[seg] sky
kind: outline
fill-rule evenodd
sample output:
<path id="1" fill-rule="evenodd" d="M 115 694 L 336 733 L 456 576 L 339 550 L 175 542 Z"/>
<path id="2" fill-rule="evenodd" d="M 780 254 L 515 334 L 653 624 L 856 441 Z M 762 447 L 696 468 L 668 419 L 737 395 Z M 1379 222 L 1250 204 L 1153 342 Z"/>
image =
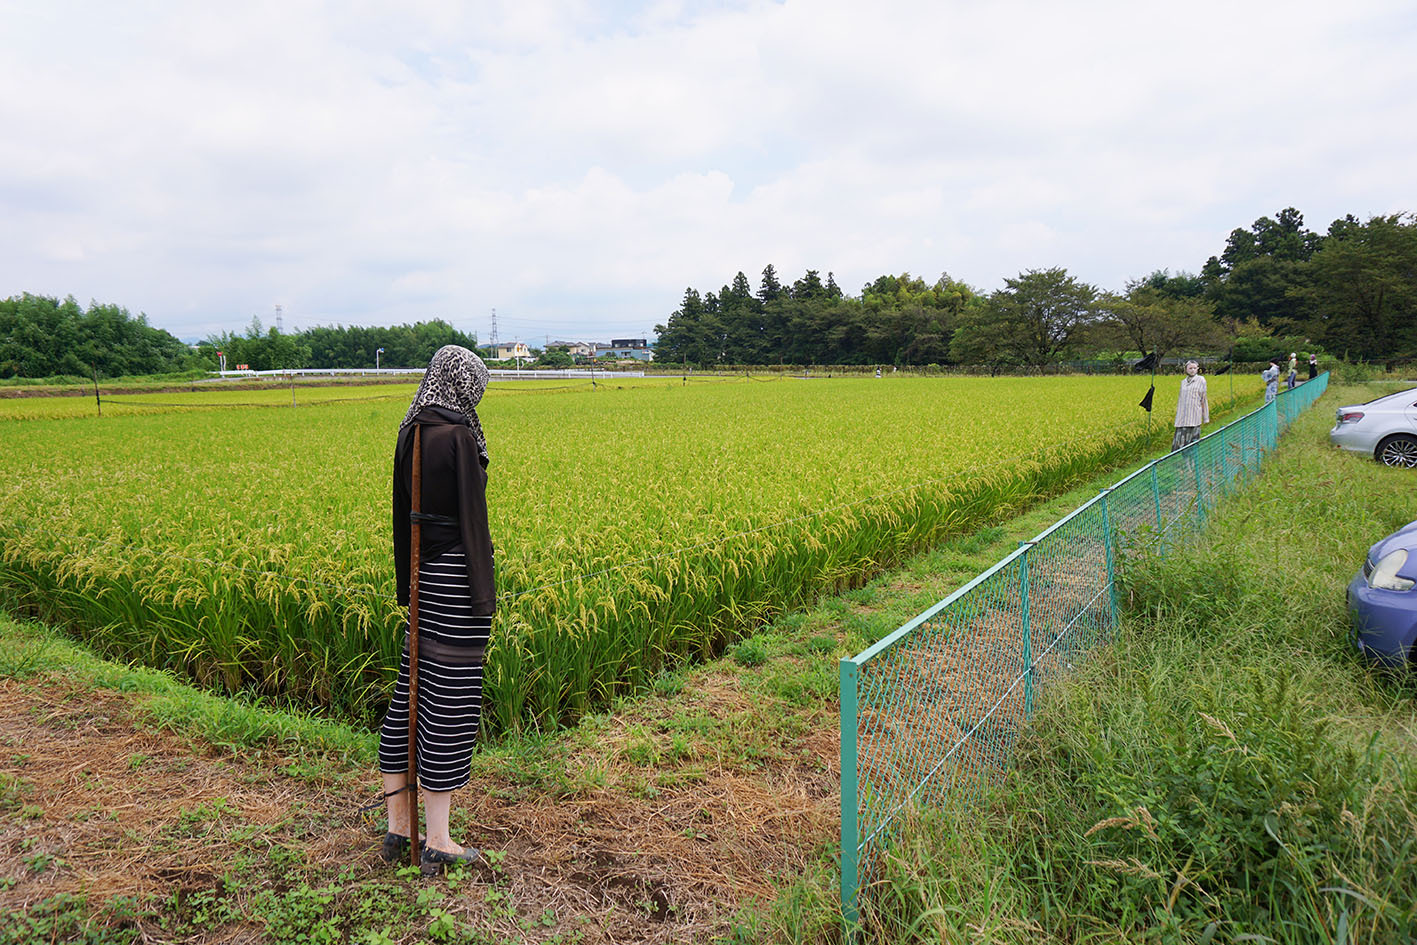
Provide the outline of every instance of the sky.
<path id="1" fill-rule="evenodd" d="M 988 293 L 1024 270 L 1055 267 L 1111 291 L 1157 269 L 1197 272 L 1234 229 L 1293 205 L 1318 232 L 1338 217 L 1417 211 L 1417 6 L 1406 0 L 1166 3 L 1059 1 L 581 2 L 574 0 L 181 3 L 0 0 L 0 298 L 27 293 L 119 304 L 186 340 L 281 317 L 286 331 L 321 325 L 387 325 L 441 318 L 488 341 L 493 309 L 502 342 L 653 337 L 690 286 L 710 292 L 744 271 L 755 287 L 768 263 L 789 283 L 814 268 L 853 294 L 882 273 L 954 277 Z"/>

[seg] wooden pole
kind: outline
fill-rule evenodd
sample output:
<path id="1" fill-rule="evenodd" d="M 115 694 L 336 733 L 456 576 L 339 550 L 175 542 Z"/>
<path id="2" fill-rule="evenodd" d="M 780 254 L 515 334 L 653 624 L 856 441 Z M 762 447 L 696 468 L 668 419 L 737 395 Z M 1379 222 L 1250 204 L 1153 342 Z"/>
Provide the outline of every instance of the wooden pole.
<path id="1" fill-rule="evenodd" d="M 415 517 L 411 524 L 411 546 L 409 644 L 408 719 L 408 775 L 410 862 L 415 867 L 420 865 L 418 785 L 417 776 L 417 736 L 419 572 L 421 548 L 421 525 Z M 411 506 L 415 515 L 421 512 L 421 424 L 414 423 L 411 493 Z"/>
<path id="2" fill-rule="evenodd" d="M 1229 358 L 1230 366 L 1229 372 L 1230 374 L 1230 406 L 1233 407 L 1235 401 L 1234 388 L 1234 374 L 1235 370 L 1234 351 L 1234 346 L 1232 345 Z"/>
<path id="3" fill-rule="evenodd" d="M 95 392 L 95 398 L 98 417 L 101 417 L 101 403 L 96 369 L 96 365 L 91 364 L 91 368 L 93 372 L 93 376 Z"/>
<path id="4" fill-rule="evenodd" d="M 1154 349 L 1150 377 L 1150 386 L 1154 388 L 1154 382 L 1156 373 L 1156 369 L 1159 361 L 1159 349 Z M 1151 430 L 1152 411 L 1147 411 L 1147 432 L 1149 437 Z"/>

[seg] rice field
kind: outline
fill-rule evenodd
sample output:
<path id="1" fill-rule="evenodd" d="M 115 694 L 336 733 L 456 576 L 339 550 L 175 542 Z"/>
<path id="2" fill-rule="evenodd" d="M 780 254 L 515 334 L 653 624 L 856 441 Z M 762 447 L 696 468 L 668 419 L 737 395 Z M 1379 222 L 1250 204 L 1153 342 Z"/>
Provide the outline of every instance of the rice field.
<path id="1" fill-rule="evenodd" d="M 365 403 L 384 400 L 408 403 L 417 387 L 417 378 L 408 383 L 350 384 L 323 384 L 299 378 L 293 386 L 269 386 L 257 389 L 210 384 L 178 386 L 166 391 L 134 392 L 100 386 L 101 416 L 110 418 L 149 415 L 155 413 L 219 408 L 324 406 L 341 403 Z M 91 389 L 80 394 L 64 396 L 0 396 L 0 421 L 60 418 L 99 418 L 100 408 Z M 666 386 L 665 378 L 618 377 L 612 374 L 601 376 L 594 381 L 575 379 L 552 381 L 498 381 L 493 388 L 497 395 L 520 392 L 552 393 L 592 387 L 618 389 L 646 385 Z M 721 378 L 693 379 L 693 384 L 724 382 Z"/>
<path id="2" fill-rule="evenodd" d="M 1149 435 L 1137 404 L 1146 382 L 1135 378 L 867 378 L 683 383 L 679 378 L 618 379 L 595 386 L 555 381 L 492 385 L 480 411 L 491 452 L 489 507 L 497 554 L 499 609 L 487 665 L 488 723 L 494 730 L 555 727 L 643 684 L 663 667 L 713 654 L 766 619 L 871 574 L 949 533 L 966 530 L 1108 463 L 1128 459 L 1169 437 L 1169 416 L 1159 412 Z M 414 387 L 296 389 L 298 410 L 283 390 L 113 396 L 98 419 L 92 398 L 0 400 L 0 547 L 0 598 L 70 629 L 110 654 L 176 670 L 216 689 L 245 691 L 365 722 L 381 714 L 399 657 L 403 616 L 394 599 L 389 484 L 395 430 Z M 1174 404 L 1178 379 L 1158 383 L 1157 407 Z M 1250 397 L 1259 383 L 1236 380 L 1236 394 Z"/>

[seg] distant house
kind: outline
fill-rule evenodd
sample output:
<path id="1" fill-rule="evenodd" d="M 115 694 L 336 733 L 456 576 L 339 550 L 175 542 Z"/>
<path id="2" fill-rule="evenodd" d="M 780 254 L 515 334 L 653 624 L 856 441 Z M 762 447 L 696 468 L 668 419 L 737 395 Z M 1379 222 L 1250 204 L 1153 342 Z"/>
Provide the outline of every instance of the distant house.
<path id="1" fill-rule="evenodd" d="M 555 341 L 547 345 L 547 349 L 564 348 L 574 357 L 593 357 L 596 346 L 591 343 L 576 341 Z"/>
<path id="2" fill-rule="evenodd" d="M 496 345 L 493 350 L 494 360 L 506 360 L 518 358 L 527 359 L 532 357 L 530 350 L 524 342 L 515 342 Z"/>
<path id="3" fill-rule="evenodd" d="M 595 357 L 610 356 L 622 359 L 633 359 L 645 361 L 653 360 L 653 352 L 645 339 L 613 339 L 608 345 L 597 343 L 595 347 Z"/>

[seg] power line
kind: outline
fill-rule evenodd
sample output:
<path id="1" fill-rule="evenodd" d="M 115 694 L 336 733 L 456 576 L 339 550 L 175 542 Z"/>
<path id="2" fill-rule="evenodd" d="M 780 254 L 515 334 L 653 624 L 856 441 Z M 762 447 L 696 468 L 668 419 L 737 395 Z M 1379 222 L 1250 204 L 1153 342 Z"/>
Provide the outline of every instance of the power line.
<path id="1" fill-rule="evenodd" d="M 640 328 L 623 325 L 608 325 L 603 322 L 592 324 L 580 321 L 563 319 L 540 319 L 517 316 L 508 316 L 504 314 L 502 318 L 504 324 L 509 322 L 516 325 L 533 326 L 543 329 L 549 328 L 557 332 L 587 335 L 607 334 L 632 334 L 637 336 L 644 331 Z M 644 333 L 647 338 L 653 331 Z"/>

